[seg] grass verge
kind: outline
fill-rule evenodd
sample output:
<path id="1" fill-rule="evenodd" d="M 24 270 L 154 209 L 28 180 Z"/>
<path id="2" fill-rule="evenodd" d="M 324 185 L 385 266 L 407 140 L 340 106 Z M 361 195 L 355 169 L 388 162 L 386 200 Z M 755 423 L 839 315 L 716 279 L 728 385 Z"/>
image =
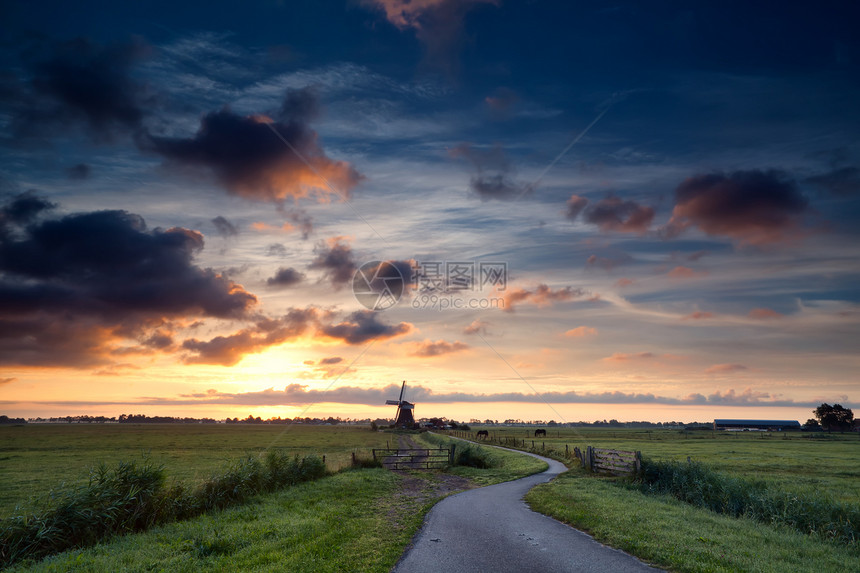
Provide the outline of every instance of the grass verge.
<path id="1" fill-rule="evenodd" d="M 764 523 L 786 525 L 800 532 L 820 537 L 825 540 L 856 546 L 860 540 L 860 506 L 836 501 L 825 492 L 790 490 L 762 480 L 755 480 L 726 475 L 698 462 L 681 462 L 644 460 L 642 473 L 638 480 L 640 491 L 651 494 L 669 494 L 681 501 L 719 513 L 737 517 L 744 516 Z"/>
<path id="2" fill-rule="evenodd" d="M 389 571 L 420 526 L 426 513 L 441 497 L 472 485 L 487 485 L 526 476 L 546 468 L 544 463 L 531 457 L 483 447 L 489 452 L 493 467 L 489 470 L 460 465 L 449 472 L 391 472 L 380 469 L 353 469 L 268 494 L 246 498 L 242 505 L 223 506 L 192 519 L 155 526 L 144 532 L 108 539 L 93 547 L 68 551 L 37 561 L 32 558 L 12 566 L 9 571 L 120 571 L 275 571 L 292 570 L 314 572 L 342 571 L 381 572 Z"/>
<path id="3" fill-rule="evenodd" d="M 302 459 L 270 451 L 263 461 L 253 455 L 239 460 L 224 473 L 213 477 L 191 491 L 181 485 L 165 488 L 164 469 L 149 462 L 122 462 L 112 469 L 103 464 L 92 470 L 88 484 L 50 495 L 38 511 L 0 520 L 0 568 L 24 559 L 36 559 L 71 548 L 90 546 L 114 535 L 142 531 L 157 524 L 186 519 L 212 510 L 242 503 L 260 493 L 269 492 L 327 475 L 322 459 L 312 456 Z"/>
<path id="4" fill-rule="evenodd" d="M 549 484 L 539 485 L 526 495 L 526 500 L 533 509 L 570 524 L 591 534 L 600 541 L 627 552 L 656 565 L 680 572 L 731 572 L 735 571 L 780 572 L 845 572 L 847 563 L 858 563 L 860 551 L 820 540 L 781 525 L 764 525 L 746 517 L 734 518 L 689 505 L 668 495 L 648 495 L 610 479 L 597 479 L 576 469 L 563 474 Z"/>
<path id="5" fill-rule="evenodd" d="M 70 551 L 35 563 L 21 564 L 10 571 L 60 572 L 65 571 L 95 572 L 112 571 L 136 572 L 155 571 L 185 572 L 208 571 L 249 571 L 380 572 L 389 571 L 421 523 L 430 503 L 416 506 L 398 496 L 401 477 L 380 468 L 348 471 L 256 498 L 244 505 L 210 513 L 188 521 L 159 526 L 143 533 L 122 537 L 90 549 Z"/>

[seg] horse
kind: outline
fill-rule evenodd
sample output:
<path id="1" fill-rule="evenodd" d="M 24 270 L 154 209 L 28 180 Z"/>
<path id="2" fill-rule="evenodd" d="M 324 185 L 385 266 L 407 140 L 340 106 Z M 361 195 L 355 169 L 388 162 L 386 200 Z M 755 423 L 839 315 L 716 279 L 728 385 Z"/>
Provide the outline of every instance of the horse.
<path id="1" fill-rule="evenodd" d="M 487 438 L 489 437 L 489 434 L 487 430 L 481 430 L 477 432 L 476 439 Z"/>
<path id="2" fill-rule="evenodd" d="M 544 429 L 537 429 L 538 430 L 535 430 L 534 435 L 535 437 L 544 436 L 545 438 L 546 434 L 546 430 Z"/>

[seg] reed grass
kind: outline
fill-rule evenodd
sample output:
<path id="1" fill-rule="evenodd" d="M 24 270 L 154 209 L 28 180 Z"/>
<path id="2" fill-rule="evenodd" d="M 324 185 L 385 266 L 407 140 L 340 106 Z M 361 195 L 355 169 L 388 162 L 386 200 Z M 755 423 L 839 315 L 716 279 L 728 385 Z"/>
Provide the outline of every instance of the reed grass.
<path id="1" fill-rule="evenodd" d="M 264 458 L 249 456 L 236 461 L 222 474 L 213 476 L 195 488 L 188 488 L 180 483 L 167 487 L 163 466 L 158 466 L 147 460 L 122 462 L 111 468 L 102 464 L 91 470 L 88 484 L 50 493 L 35 512 L 0 520 L 0 569 L 23 559 L 37 559 L 69 549 L 91 546 L 115 535 L 146 530 L 154 525 L 187 519 L 209 511 L 243 503 L 253 496 L 323 477 L 327 474 L 324 462 L 318 456 L 294 457 L 271 451 Z"/>

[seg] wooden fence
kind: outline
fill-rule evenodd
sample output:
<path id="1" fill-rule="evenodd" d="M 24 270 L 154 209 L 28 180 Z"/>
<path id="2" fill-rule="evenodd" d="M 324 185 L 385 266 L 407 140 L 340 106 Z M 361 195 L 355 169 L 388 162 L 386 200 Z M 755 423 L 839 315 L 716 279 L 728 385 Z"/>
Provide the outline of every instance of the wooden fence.
<path id="1" fill-rule="evenodd" d="M 449 465 L 453 465 L 454 446 L 448 448 L 436 448 L 388 449 L 372 449 L 373 460 L 380 460 L 385 468 L 390 469 L 443 469 Z"/>
<path id="2" fill-rule="evenodd" d="M 606 472 L 616 475 L 625 475 L 638 474 L 641 470 L 641 452 L 624 451 L 596 448 L 588 445 L 584 454 L 580 454 L 580 458 L 583 466 L 593 472 Z M 577 448 L 575 453 L 579 453 Z"/>

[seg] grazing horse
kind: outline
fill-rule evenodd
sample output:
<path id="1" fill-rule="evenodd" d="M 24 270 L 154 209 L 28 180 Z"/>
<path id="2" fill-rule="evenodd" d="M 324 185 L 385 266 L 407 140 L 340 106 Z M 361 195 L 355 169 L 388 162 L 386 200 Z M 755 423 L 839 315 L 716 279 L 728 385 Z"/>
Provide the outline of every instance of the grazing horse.
<path id="1" fill-rule="evenodd" d="M 546 430 L 544 429 L 536 429 L 534 435 L 535 437 L 544 436 L 545 438 L 546 434 Z"/>
<path id="2" fill-rule="evenodd" d="M 488 431 L 486 430 L 481 430 L 477 432 L 476 439 L 487 438 L 489 437 Z"/>

